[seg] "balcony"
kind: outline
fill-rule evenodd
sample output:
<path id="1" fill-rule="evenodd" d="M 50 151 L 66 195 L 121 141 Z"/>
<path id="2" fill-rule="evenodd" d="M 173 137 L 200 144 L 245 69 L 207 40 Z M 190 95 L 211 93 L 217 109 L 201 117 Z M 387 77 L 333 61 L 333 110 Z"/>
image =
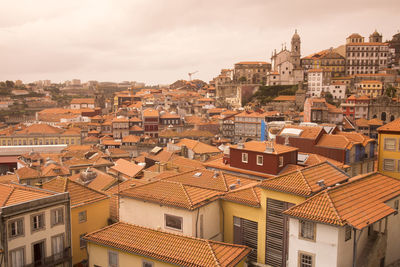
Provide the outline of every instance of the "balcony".
<path id="1" fill-rule="evenodd" d="M 71 248 L 69 247 L 67 248 L 65 248 L 62 252 L 54 254 L 50 256 L 40 260 L 38 260 L 30 264 L 25 265 L 25 267 L 47 267 L 54 266 L 58 264 L 60 264 L 64 262 L 71 261 L 72 258 L 71 253 Z"/>

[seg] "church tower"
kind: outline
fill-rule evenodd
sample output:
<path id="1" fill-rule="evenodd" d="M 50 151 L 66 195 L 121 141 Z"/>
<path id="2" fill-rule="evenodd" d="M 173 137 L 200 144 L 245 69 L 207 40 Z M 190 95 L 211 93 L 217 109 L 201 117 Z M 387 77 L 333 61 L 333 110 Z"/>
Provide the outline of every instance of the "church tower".
<path id="1" fill-rule="evenodd" d="M 292 38 L 291 43 L 291 58 L 295 69 L 298 68 L 300 68 L 300 60 L 301 52 L 300 54 L 301 42 L 300 37 L 297 32 L 297 30 L 295 30 L 295 32 Z"/>

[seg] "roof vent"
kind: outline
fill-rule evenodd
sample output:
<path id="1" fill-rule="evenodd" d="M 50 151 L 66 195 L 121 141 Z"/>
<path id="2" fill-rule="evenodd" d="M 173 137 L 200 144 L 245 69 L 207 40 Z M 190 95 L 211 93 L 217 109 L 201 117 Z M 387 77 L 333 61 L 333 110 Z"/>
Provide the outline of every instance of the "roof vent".
<path id="1" fill-rule="evenodd" d="M 203 174 L 201 172 L 197 172 L 192 176 L 195 177 L 199 177 Z"/>
<path id="2" fill-rule="evenodd" d="M 241 184 L 241 182 L 239 178 L 237 180 L 237 185 L 240 186 Z"/>
<path id="3" fill-rule="evenodd" d="M 317 183 L 321 188 L 325 188 L 326 186 L 323 179 L 318 181 L 317 182 Z"/>
<path id="4" fill-rule="evenodd" d="M 231 184 L 230 186 L 229 184 L 229 189 L 232 190 L 234 190 L 236 188 L 236 184 Z"/>
<path id="5" fill-rule="evenodd" d="M 217 178 L 219 175 L 218 171 L 217 173 L 216 171 L 213 176 L 213 178 Z"/>

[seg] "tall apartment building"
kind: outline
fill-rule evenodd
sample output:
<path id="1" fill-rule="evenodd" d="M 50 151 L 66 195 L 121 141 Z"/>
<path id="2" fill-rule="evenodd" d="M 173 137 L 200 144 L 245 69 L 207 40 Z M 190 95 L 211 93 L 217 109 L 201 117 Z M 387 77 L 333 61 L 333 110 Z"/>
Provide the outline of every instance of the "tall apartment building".
<path id="1" fill-rule="evenodd" d="M 323 69 L 324 71 L 331 72 L 331 77 L 339 77 L 345 75 L 345 59 L 343 56 L 336 52 L 332 48 L 330 49 L 321 51 L 305 57 L 301 59 L 301 65 L 306 71 L 313 69 Z"/>
<path id="2" fill-rule="evenodd" d="M 346 40 L 346 75 L 361 74 L 378 73 L 378 71 L 382 70 L 388 67 L 390 58 L 389 51 L 389 43 L 382 43 L 382 36 L 376 31 L 369 36 L 369 41 L 367 42 L 364 41 L 364 37 L 356 33 L 349 36 Z"/>

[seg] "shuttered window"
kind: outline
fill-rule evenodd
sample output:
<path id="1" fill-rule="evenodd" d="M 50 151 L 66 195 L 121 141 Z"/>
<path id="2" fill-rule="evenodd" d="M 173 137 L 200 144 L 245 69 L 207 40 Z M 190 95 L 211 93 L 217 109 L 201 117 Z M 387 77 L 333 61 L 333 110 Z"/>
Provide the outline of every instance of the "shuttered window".
<path id="1" fill-rule="evenodd" d="M 294 205 L 294 204 L 273 199 L 267 198 L 267 212 L 266 216 L 267 220 L 266 233 L 266 244 L 265 263 L 272 266 L 280 266 L 285 267 L 288 254 L 288 220 L 286 216 L 283 216 L 282 212 Z"/>
<path id="2" fill-rule="evenodd" d="M 383 162 L 383 169 L 386 171 L 394 171 L 395 167 L 395 161 L 392 159 L 384 159 Z"/>
<path id="3" fill-rule="evenodd" d="M 234 239 L 234 244 L 240 244 L 245 245 L 253 249 L 247 258 L 251 261 L 257 262 L 257 257 L 258 235 L 258 224 L 257 222 L 238 217 L 233 217 Z"/>
<path id="4" fill-rule="evenodd" d="M 384 141 L 384 150 L 389 150 L 391 151 L 396 150 L 396 139 L 390 138 L 385 138 Z"/>

